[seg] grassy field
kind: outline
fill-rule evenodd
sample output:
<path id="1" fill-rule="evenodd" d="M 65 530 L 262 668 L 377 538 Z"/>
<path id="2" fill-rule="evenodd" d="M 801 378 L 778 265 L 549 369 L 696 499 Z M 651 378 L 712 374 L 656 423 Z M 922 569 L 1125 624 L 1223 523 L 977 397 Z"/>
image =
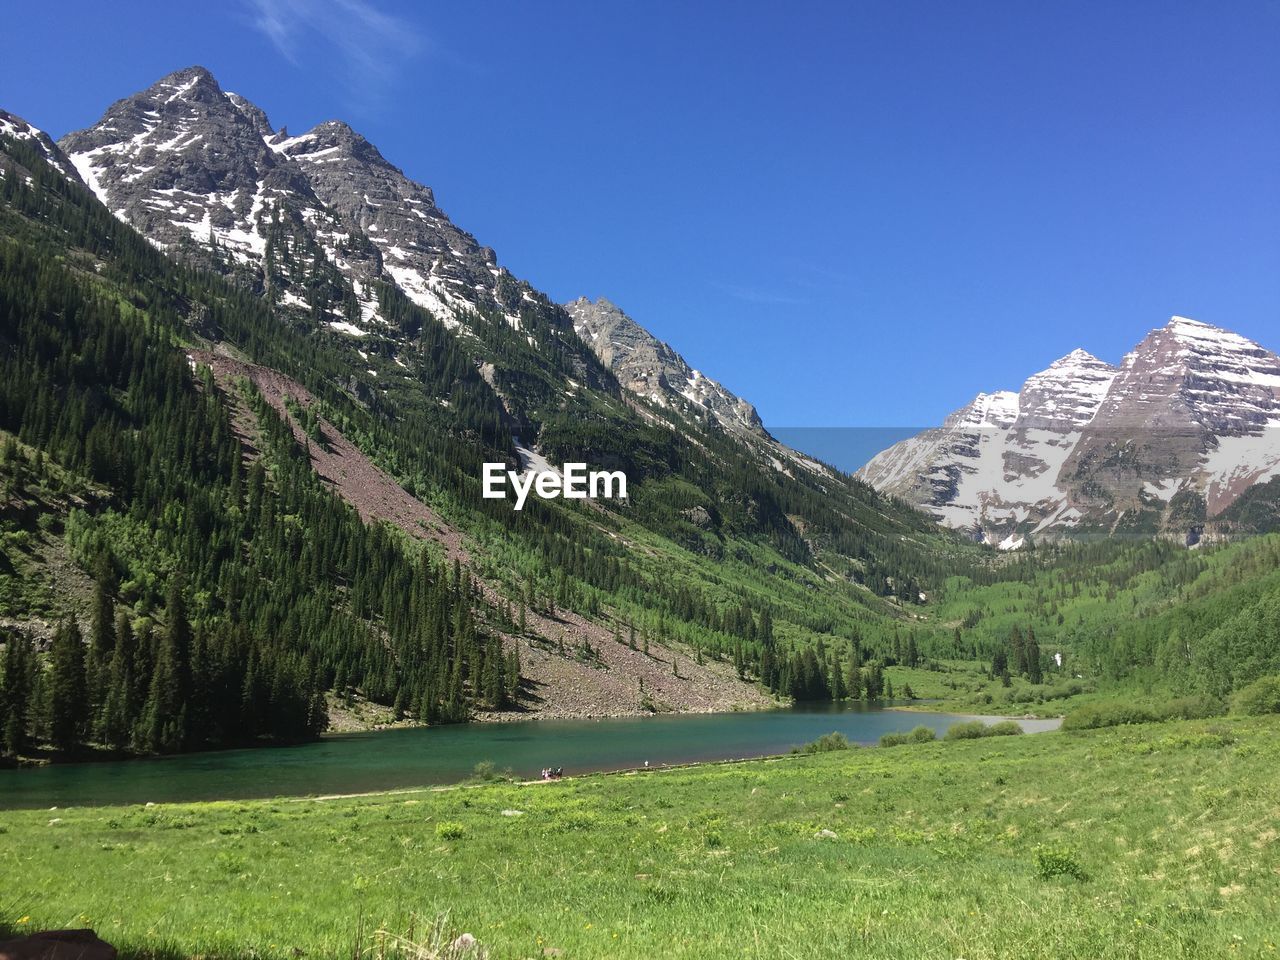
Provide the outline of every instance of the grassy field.
<path id="1" fill-rule="evenodd" d="M 10 930 L 89 925 L 130 954 L 279 957 L 381 954 L 377 929 L 414 935 L 442 919 L 449 936 L 469 931 L 493 958 L 541 957 L 1052 958 L 1275 957 L 1280 939 L 1280 730 L 1276 721 L 1230 719 L 847 751 L 814 756 L 526 785 L 500 784 L 352 798 L 0 812 L 0 914 Z"/>

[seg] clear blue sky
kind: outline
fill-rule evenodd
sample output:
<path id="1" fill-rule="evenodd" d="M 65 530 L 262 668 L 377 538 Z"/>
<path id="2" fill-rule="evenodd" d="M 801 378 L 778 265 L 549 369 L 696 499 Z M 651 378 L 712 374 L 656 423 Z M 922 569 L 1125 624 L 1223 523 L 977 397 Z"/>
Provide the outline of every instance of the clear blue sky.
<path id="1" fill-rule="evenodd" d="M 16 4 L 6 11 L 0 104 L 57 135 L 95 121 L 107 105 L 179 67 L 199 63 L 296 133 L 325 118 L 347 119 L 411 176 L 432 186 L 442 208 L 514 271 L 558 299 L 607 295 L 711 376 L 754 401 L 770 426 L 929 425 L 982 389 L 1007 388 L 1079 345 L 1113 361 L 1174 312 L 1214 322 L 1280 349 L 1280 8 L 1277 2 L 870 2 L 422 3 L 385 0 L 228 0 L 219 4 L 69 2 Z"/>

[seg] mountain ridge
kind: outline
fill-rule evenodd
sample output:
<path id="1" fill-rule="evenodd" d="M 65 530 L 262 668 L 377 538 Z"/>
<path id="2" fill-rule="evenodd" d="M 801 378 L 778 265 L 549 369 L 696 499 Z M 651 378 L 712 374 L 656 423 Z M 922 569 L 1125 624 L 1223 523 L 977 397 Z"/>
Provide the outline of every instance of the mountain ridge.
<path id="1" fill-rule="evenodd" d="M 80 296 L 86 282 L 105 288 L 137 343 L 157 352 L 208 401 L 208 414 L 248 445 L 270 438 L 273 466 L 315 498 L 309 536 L 318 548 L 339 530 L 355 530 L 392 572 L 380 590 L 350 588 L 351 572 L 320 562 L 295 579 L 354 624 L 336 648 L 311 604 L 306 633 L 289 635 L 306 661 L 306 702 L 353 687 L 361 697 L 417 717 L 454 719 L 512 704 L 536 713 L 604 709 L 631 713 L 761 702 L 771 692 L 818 689 L 810 646 L 833 652 L 857 634 L 866 653 L 892 649 L 894 626 L 968 547 L 911 510 L 780 445 L 761 428 L 752 407 L 700 374 L 678 409 L 631 391 L 580 337 L 567 310 L 497 264 L 497 257 L 439 211 L 430 188 L 413 182 L 346 124 L 328 121 L 294 137 L 241 95 L 223 91 L 208 71 L 187 68 L 111 105 L 100 122 L 60 140 L 0 147 L 0 168 L 35 174 L 5 179 L 2 215 L 13 235 L 29 236 L 62 284 Z M 618 503 L 531 502 L 522 513 L 480 496 L 480 463 L 503 459 L 520 469 L 576 460 L 628 472 L 629 497 Z M 457 560 L 448 590 L 458 629 L 432 632 L 432 650 L 423 650 L 403 566 L 439 551 L 431 542 L 416 556 L 423 515 L 406 498 L 418 500 L 450 531 L 428 581 Z M 91 404 L 85 417 L 60 426 L 55 456 L 77 470 L 87 459 L 85 430 L 121 443 L 118 425 L 98 422 L 106 408 Z M 173 578 L 133 551 L 114 506 L 83 521 L 101 540 L 119 539 L 124 580 Z M 227 625 L 221 584 L 202 557 L 189 576 L 195 617 L 212 630 Z M 219 525 L 225 556 L 252 556 L 234 497 L 221 494 L 203 516 Z M 12 368 L 13 381 L 39 380 L 41 418 L 68 386 L 42 372 Z M 168 528 L 184 516 L 149 502 L 162 542 L 199 540 Z M 296 524 L 255 500 L 256 525 L 269 536 Z M 516 677 L 505 659 L 520 654 L 528 697 L 492 679 Z M 52 572 L 35 563 L 29 577 L 57 597 Z M 83 599 L 56 597 L 55 608 L 83 620 Z M 745 429 L 731 430 L 701 400 L 708 398 Z M 109 454 L 93 447 L 108 483 L 117 483 Z M 627 651 L 600 648 L 626 634 L 640 637 Z M 663 361 L 694 374 L 675 351 L 662 344 Z M 223 442 L 218 470 L 229 470 L 232 449 Z M 241 485 L 234 472 L 216 478 L 229 491 Z M 127 508 L 136 492 L 125 486 L 114 503 Z M 34 150 L 56 161 L 67 150 L 55 176 Z M 124 391 L 126 409 L 149 398 Z M 0 423 L 11 434 L 22 430 L 22 419 Z M 79 226 L 64 235 L 52 227 L 63 220 Z M 774 617 L 787 638 L 775 647 Z"/>

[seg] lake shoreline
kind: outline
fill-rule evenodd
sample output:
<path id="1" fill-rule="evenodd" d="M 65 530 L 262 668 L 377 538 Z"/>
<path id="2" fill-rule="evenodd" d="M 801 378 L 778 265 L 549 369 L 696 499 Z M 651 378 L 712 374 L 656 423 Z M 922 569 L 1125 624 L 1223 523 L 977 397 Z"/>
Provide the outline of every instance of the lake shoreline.
<path id="1" fill-rule="evenodd" d="M 231 745 L 205 750 L 194 750 L 173 754 L 138 753 L 104 748 L 87 748 L 74 756 L 27 756 L 0 758 L 0 770 L 40 768 L 53 765 L 94 764 L 169 759 L 174 757 L 206 755 L 250 749 L 272 749 L 298 747 L 354 735 L 405 730 L 425 730 L 480 724 L 503 724 L 560 721 L 592 721 L 749 713 L 757 714 L 794 709 L 796 705 L 778 702 L 774 705 L 727 710 L 711 708 L 661 711 L 638 711 L 622 710 L 602 713 L 565 710 L 537 711 L 480 711 L 461 724 L 430 724 L 408 719 L 362 723 L 348 718 L 326 730 L 315 740 Z M 906 702 L 861 701 L 885 711 L 902 713 L 927 712 L 930 707 L 945 706 L 943 701 L 922 700 Z M 1023 720 L 1046 720 L 1063 718 L 1039 717 L 1029 714 L 1017 716 L 956 713 L 965 720 L 976 719 L 993 722 L 1006 719 Z"/>
<path id="2" fill-rule="evenodd" d="M 859 747 L 877 745 L 883 736 L 925 724 L 939 737 L 956 724 L 979 720 L 990 725 L 1006 718 L 968 714 L 912 712 L 858 702 L 723 713 L 662 714 L 649 716 L 470 724 L 332 734 L 301 745 L 265 746 L 145 758 L 148 762 L 64 762 L 0 772 L 0 808 L 8 809 L 318 796 L 458 785 L 476 777 L 477 768 L 499 771 L 520 780 L 535 779 L 541 769 L 561 769 L 568 776 L 617 771 L 676 768 L 685 765 L 779 757 L 835 731 Z M 1019 720 L 1029 733 L 1058 727 L 1060 720 Z"/>

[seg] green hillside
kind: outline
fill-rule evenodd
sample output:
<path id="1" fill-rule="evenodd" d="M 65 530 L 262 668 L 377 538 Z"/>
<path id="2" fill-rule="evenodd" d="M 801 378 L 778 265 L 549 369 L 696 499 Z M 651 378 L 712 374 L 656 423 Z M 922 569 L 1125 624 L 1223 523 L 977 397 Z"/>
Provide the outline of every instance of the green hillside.
<path id="1" fill-rule="evenodd" d="M 678 676 L 681 659 L 797 699 L 932 697 L 993 712 L 1059 712 L 1076 702 L 1137 690 L 1154 699 L 1191 694 L 1214 700 L 1274 669 L 1275 539 L 1189 550 L 1166 543 L 1065 545 L 1005 556 L 942 530 L 921 514 L 836 471 L 781 470 L 715 427 L 624 396 L 613 378 L 536 297 L 521 299 L 522 317 L 561 347 L 537 350 L 499 318 L 469 318 L 477 333 L 461 337 L 389 286 L 378 295 L 398 334 L 416 338 L 409 366 L 371 335 L 355 345 L 319 321 L 342 282 L 280 222 L 270 263 L 315 293 L 307 309 L 281 307 L 208 250 L 163 255 L 24 143 L 3 138 L 0 157 L 0 471 L 5 499 L 0 514 L 0 614 L 9 665 L 0 701 L 6 754 L 93 747 L 145 753 L 307 738 L 325 727 L 326 694 L 383 705 L 393 717 L 440 723 L 530 705 L 521 651 L 551 651 L 588 677 L 607 669 L 599 645 L 623 643 Z M 479 496 L 481 461 L 514 458 L 513 433 L 533 429 L 546 455 L 627 470 L 633 492 L 625 503 L 600 506 L 532 500 L 523 512 Z M 351 490 L 318 475 L 320 450 L 389 476 L 439 520 L 438 531 L 366 515 Z M 633 709 L 667 709 L 645 693 L 642 677 Z M 233 374 L 216 378 L 209 358 L 225 358 Z"/>
<path id="2" fill-rule="evenodd" d="M 421 720 L 462 720 L 476 708 L 503 709 L 518 701 L 522 611 L 582 613 L 615 632 L 738 666 L 739 673 L 789 693 L 792 648 L 892 622 L 956 558 L 975 553 L 912 511 L 843 476 L 778 473 L 723 436 L 656 425 L 626 404 L 602 367 L 594 389 L 550 407 L 546 389 L 530 388 L 515 405 L 510 380 L 502 404 L 477 372 L 467 344 L 390 289 L 382 292 L 389 314 L 418 336 L 418 361 L 411 380 L 352 374 L 351 347 L 305 314 L 276 308 L 250 290 L 202 268 L 166 258 L 22 142 L 4 141 L 6 175 L 0 185 L 0 334 L 5 346 L 0 392 L 5 487 L 3 599 L 15 650 L 27 649 L 24 623 L 42 623 L 53 650 L 74 651 L 76 630 L 92 632 L 85 657 L 19 657 L 5 710 L 16 717 L 10 753 L 47 741 L 64 750 L 89 741 L 117 749 L 166 750 L 310 735 L 324 725 L 319 697 L 324 690 L 350 691 Z M 511 456 L 509 429 L 539 419 L 546 448 L 631 471 L 634 495 L 616 512 L 537 501 L 520 513 L 478 496 L 480 461 Z M 387 524 L 365 522 L 309 468 L 308 446 L 325 444 L 324 421 L 459 530 L 470 547 L 469 571 L 452 564 L 437 546 Z M 288 397 L 282 411 L 247 382 L 219 383 L 187 354 L 197 348 L 250 360 L 285 375 L 310 395 L 306 410 Z M 510 343 L 509 371 L 538 368 L 542 380 L 588 363 L 578 348 L 533 359 Z M 700 526 L 685 519 L 695 505 L 711 520 Z M 301 269 L 282 251 L 281 270 Z"/>

